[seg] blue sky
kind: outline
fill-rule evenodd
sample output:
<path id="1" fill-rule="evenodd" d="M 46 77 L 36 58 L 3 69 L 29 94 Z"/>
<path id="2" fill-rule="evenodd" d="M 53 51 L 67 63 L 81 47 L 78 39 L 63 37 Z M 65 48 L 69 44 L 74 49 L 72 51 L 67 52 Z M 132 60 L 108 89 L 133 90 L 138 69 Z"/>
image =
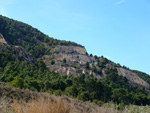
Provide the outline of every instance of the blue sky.
<path id="1" fill-rule="evenodd" d="M 0 14 L 29 24 L 43 32 L 48 35 L 55 38 L 63 40 L 73 41 L 83 45 L 87 49 L 88 53 L 95 55 L 101 56 L 102 55 L 106 57 L 114 62 L 119 63 L 128 67 L 131 69 L 139 70 L 150 74 L 150 0 L 0 0 Z"/>

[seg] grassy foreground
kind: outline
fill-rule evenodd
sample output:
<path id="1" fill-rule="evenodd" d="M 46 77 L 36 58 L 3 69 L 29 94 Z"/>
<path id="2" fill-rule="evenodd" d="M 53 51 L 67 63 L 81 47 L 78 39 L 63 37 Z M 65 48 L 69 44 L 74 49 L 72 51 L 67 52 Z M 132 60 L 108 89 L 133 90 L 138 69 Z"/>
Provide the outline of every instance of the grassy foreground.
<path id="1" fill-rule="evenodd" d="M 150 113 L 150 107 L 148 106 L 132 106 L 118 105 L 111 103 L 100 104 L 100 106 L 96 104 L 89 102 L 84 102 L 80 100 L 70 98 L 66 96 L 57 96 L 51 95 L 47 93 L 41 93 L 35 92 L 28 90 L 23 90 L 16 88 L 10 88 L 7 84 L 3 83 L 0 82 L 0 113 Z"/>
<path id="2" fill-rule="evenodd" d="M 109 103 L 103 104 L 102 106 L 98 106 L 94 104 L 87 102 L 78 101 L 74 102 L 75 100 L 68 100 L 66 101 L 67 98 L 61 97 L 55 97 L 56 100 L 52 100 L 51 98 L 41 96 L 38 100 L 36 100 L 34 99 L 28 102 L 22 101 L 24 100 L 20 101 L 14 100 L 14 101 L 9 109 L 5 109 L 8 110 L 3 113 L 150 113 L 150 107 L 146 106 L 140 106 L 142 107 L 136 106 L 124 106 L 123 109 L 118 110 L 120 106 L 115 104 Z"/>

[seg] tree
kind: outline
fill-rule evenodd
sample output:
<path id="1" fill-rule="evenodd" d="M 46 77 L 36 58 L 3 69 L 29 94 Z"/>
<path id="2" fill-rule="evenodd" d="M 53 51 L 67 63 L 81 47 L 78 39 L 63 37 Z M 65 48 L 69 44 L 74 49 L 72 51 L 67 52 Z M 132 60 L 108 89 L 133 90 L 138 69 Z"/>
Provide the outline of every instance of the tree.
<path id="1" fill-rule="evenodd" d="M 89 93 L 85 91 L 81 92 L 80 94 L 78 94 L 77 98 L 84 101 L 88 101 L 89 99 Z"/>
<path id="2" fill-rule="evenodd" d="M 14 80 L 12 82 L 11 81 L 9 85 L 12 86 L 20 88 L 23 88 L 24 86 L 24 81 L 20 76 L 16 76 Z"/>
<path id="3" fill-rule="evenodd" d="M 92 53 L 91 55 L 90 53 L 90 57 L 93 57 Z"/>
<path id="4" fill-rule="evenodd" d="M 68 86 L 72 86 L 73 82 L 71 79 L 66 79 L 66 85 Z"/>
<path id="5" fill-rule="evenodd" d="M 102 74 L 102 69 L 100 67 L 98 70 L 98 74 L 102 75 L 100 74 Z"/>
<path id="6" fill-rule="evenodd" d="M 96 61 L 98 58 L 99 57 L 95 55 L 94 57 Z"/>
<path id="7" fill-rule="evenodd" d="M 89 69 L 89 62 L 86 62 L 85 68 L 88 69 Z"/>
<path id="8" fill-rule="evenodd" d="M 76 97 L 78 93 L 77 89 L 73 86 L 69 87 L 68 86 L 65 90 L 65 94 L 68 96 L 71 96 Z"/>
<path id="9" fill-rule="evenodd" d="M 55 63 L 55 61 L 53 59 L 51 62 L 51 65 L 54 65 Z"/>
<path id="10" fill-rule="evenodd" d="M 64 58 L 63 61 L 63 63 L 66 63 L 66 58 Z"/>
<path id="11" fill-rule="evenodd" d="M 40 91 L 40 83 L 36 80 L 30 80 L 29 86 L 31 86 L 37 90 L 38 91 Z"/>
<path id="12" fill-rule="evenodd" d="M 121 103 L 121 101 L 125 101 L 127 98 L 127 90 L 126 90 L 123 88 L 117 88 L 119 89 L 115 89 L 113 90 L 112 99 L 115 101 L 113 102 Z"/>
<path id="13" fill-rule="evenodd" d="M 95 66 L 93 66 L 92 70 L 93 72 L 97 72 L 97 70 Z"/>
<path id="14" fill-rule="evenodd" d="M 54 93 L 56 96 L 60 96 L 62 93 L 63 92 L 59 89 L 57 90 L 55 90 Z"/>
<path id="15" fill-rule="evenodd" d="M 97 99 L 97 93 L 95 92 L 91 92 L 90 95 L 90 100 L 94 101 L 92 100 Z"/>

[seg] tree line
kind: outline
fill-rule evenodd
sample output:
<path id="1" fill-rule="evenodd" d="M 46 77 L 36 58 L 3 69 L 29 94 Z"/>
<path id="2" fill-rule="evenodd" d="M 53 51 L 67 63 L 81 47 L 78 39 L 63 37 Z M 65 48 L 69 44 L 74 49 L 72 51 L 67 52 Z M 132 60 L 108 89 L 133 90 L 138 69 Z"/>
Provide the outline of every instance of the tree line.
<path id="1" fill-rule="evenodd" d="M 144 88 L 133 87 L 129 85 L 128 81 L 125 77 L 117 75 L 117 71 L 114 67 L 114 69 L 109 69 L 107 70 L 108 74 L 105 79 L 98 79 L 94 77 L 91 75 L 86 76 L 82 73 L 81 75 L 76 77 L 64 75 L 62 76 L 54 72 L 49 72 L 49 71 L 46 67 L 46 65 L 42 62 L 44 61 L 39 60 L 37 64 L 29 64 L 31 63 L 26 61 L 22 62 L 18 61 L 19 62 L 15 62 L 14 59 L 11 54 L 8 54 L 1 51 L 0 54 L 0 81 L 7 82 L 8 82 L 10 86 L 21 88 L 26 88 L 34 91 L 43 92 L 47 92 L 51 94 L 60 95 L 66 95 L 70 97 L 80 99 L 84 101 L 99 102 L 104 102 L 104 103 L 112 101 L 118 104 L 122 102 L 126 104 L 145 105 L 150 105 L 150 98 Z"/>

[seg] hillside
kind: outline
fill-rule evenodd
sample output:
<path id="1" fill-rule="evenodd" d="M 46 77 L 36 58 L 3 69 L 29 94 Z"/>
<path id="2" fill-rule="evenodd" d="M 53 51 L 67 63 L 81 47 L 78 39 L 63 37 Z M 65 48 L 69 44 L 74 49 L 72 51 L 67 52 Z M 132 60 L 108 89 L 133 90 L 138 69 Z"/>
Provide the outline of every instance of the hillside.
<path id="1" fill-rule="evenodd" d="M 43 60 L 50 71 L 54 71 L 60 74 L 61 75 L 70 75 L 77 76 L 83 73 L 83 74 L 87 75 L 92 74 L 96 77 L 99 78 L 103 78 L 108 75 L 107 74 L 107 70 L 115 68 L 118 70 L 118 74 L 123 76 L 127 78 L 131 84 L 140 85 L 140 86 L 149 87 L 149 84 L 144 81 L 140 78 L 139 78 L 137 74 L 132 72 L 132 71 L 124 69 L 120 67 L 117 67 L 115 63 L 113 63 L 107 59 L 106 58 L 102 58 L 95 56 L 95 57 L 88 55 L 86 49 L 82 46 L 73 42 L 62 41 L 54 39 L 50 37 L 49 37 L 38 30 L 26 24 L 1 16 L 0 17 L 0 24 L 1 24 L 0 28 L 0 32 L 4 37 L 7 43 L 11 45 L 19 46 L 20 49 L 20 46 L 24 48 L 36 58 L 43 59 Z"/>
<path id="2" fill-rule="evenodd" d="M 150 84 L 150 75 L 146 74 L 146 73 L 135 70 L 132 71 L 137 74 L 137 75 L 148 83 Z"/>
<path id="3" fill-rule="evenodd" d="M 3 57 L 2 56 L 0 60 L 2 61 L 1 63 L 1 65 L 3 61 L 4 62 L 6 61 L 4 60 L 6 57 L 6 56 L 9 57 L 13 57 L 9 59 L 8 57 L 9 62 L 10 61 L 27 61 L 33 64 L 37 62 L 36 59 L 23 48 L 19 46 L 11 46 L 7 44 L 3 43 L 0 42 L 0 54 L 3 54 Z M 5 58 L 3 58 L 4 56 Z"/>
<path id="4" fill-rule="evenodd" d="M 66 95 L 70 97 L 79 99 L 85 101 L 90 101 L 95 102 L 99 101 L 106 102 L 112 101 L 118 104 L 122 102 L 126 104 L 146 105 L 146 104 L 150 105 L 149 87 L 149 83 L 146 79 L 150 75 L 144 75 L 140 72 L 131 70 L 121 66 L 111 61 L 106 58 L 97 56 L 89 55 L 85 48 L 81 45 L 77 44 L 73 42 L 57 40 L 42 33 L 38 30 L 26 24 L 1 16 L 0 17 L 0 81 L 7 82 L 9 86 L 13 87 L 17 87 L 23 89 L 29 89 L 33 91 L 42 92 L 47 92 L 51 94 L 60 95 Z"/>
<path id="5" fill-rule="evenodd" d="M 16 45 L 21 46 L 27 50 L 29 52 L 35 57 L 37 58 L 45 54 L 48 54 L 50 51 L 51 50 L 46 47 L 45 48 L 45 44 L 49 46 L 51 47 L 49 48 L 53 48 L 58 45 L 67 45 L 82 46 L 73 42 L 67 41 L 63 41 L 55 39 L 44 34 L 37 29 L 32 27 L 32 26 L 26 24 L 15 20 L 4 17 L 0 15 L 0 32 L 5 38 L 8 44 L 12 45 Z"/>

